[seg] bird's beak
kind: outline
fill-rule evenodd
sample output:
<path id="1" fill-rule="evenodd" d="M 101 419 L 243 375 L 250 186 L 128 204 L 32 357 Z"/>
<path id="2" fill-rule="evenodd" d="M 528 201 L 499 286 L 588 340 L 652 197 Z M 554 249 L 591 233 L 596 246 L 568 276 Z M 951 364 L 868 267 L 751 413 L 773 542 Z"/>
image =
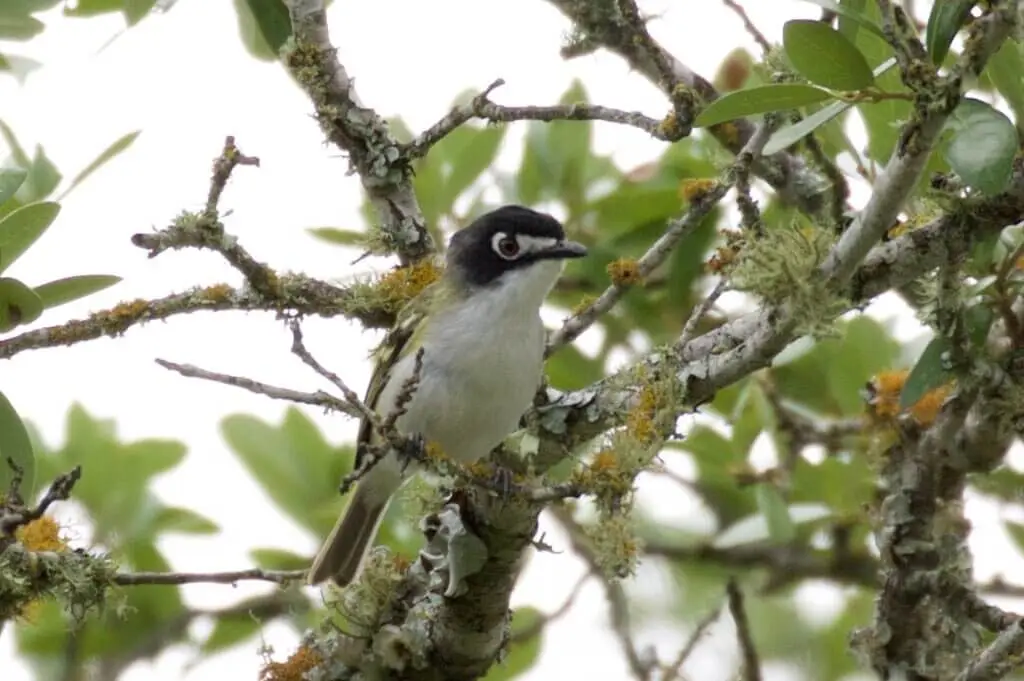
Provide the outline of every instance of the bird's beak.
<path id="1" fill-rule="evenodd" d="M 587 255 L 588 251 L 584 245 L 575 241 L 561 240 L 543 252 L 543 257 L 553 259 L 562 259 L 579 258 Z"/>

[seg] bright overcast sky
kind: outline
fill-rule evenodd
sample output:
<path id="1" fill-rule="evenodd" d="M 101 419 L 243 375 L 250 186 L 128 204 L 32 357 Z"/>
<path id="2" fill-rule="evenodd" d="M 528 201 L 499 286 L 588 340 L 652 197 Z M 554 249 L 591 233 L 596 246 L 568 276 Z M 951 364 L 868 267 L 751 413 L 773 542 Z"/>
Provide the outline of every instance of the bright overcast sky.
<path id="1" fill-rule="evenodd" d="M 307 226 L 359 227 L 360 185 L 337 150 L 324 146 L 307 100 L 278 66 L 255 61 L 241 46 L 231 1 L 180 0 L 169 14 L 150 17 L 103 48 L 121 29 L 120 17 L 68 21 L 54 11 L 41 38 L 14 49 L 46 63 L 20 88 L 9 78 L 0 79 L 0 117 L 14 128 L 27 148 L 40 142 L 67 177 L 74 174 L 110 142 L 134 128 L 144 130 L 135 146 L 67 198 L 55 227 L 11 271 L 32 285 L 77 273 L 116 273 L 126 280 L 116 288 L 44 316 L 49 325 L 125 299 L 159 296 L 200 284 L 240 279 L 213 254 L 171 251 L 152 261 L 128 242 L 133 233 L 165 225 L 179 210 L 200 208 L 206 192 L 210 162 L 230 133 L 244 153 L 261 157 L 262 168 L 238 168 L 221 205 L 234 211 L 225 224 L 255 255 L 277 268 L 330 278 L 352 277 L 351 254 L 319 243 L 303 232 Z M 130 331 L 124 338 L 23 354 L 3 365 L 3 390 L 52 445 L 62 441 L 66 407 L 80 400 L 93 415 L 116 419 L 123 438 L 168 437 L 184 440 L 191 449 L 184 465 L 160 479 L 156 490 L 167 503 L 191 507 L 222 524 L 217 538 L 172 538 L 162 545 L 176 569 L 209 571 L 246 568 L 248 549 L 271 545 L 312 555 L 318 540 L 280 516 L 230 454 L 218 435 L 218 422 L 228 413 L 248 412 L 277 422 L 285 406 L 227 387 L 203 383 L 166 372 L 151 361 L 159 357 L 305 390 L 323 387 L 289 352 L 289 334 L 268 314 L 218 313 L 181 318 Z M 553 104 L 575 76 L 583 80 L 594 102 L 663 116 L 666 104 L 653 87 L 608 53 L 564 63 L 557 55 L 568 23 L 543 0 L 376 0 L 372 2 L 336 2 L 329 14 L 333 38 L 364 102 L 386 116 L 401 114 L 415 131 L 443 116 L 454 96 L 468 88 L 481 88 L 500 76 L 508 82 L 493 98 L 507 104 Z M 570 615 L 549 629 L 541 662 L 525 679 L 624 678 L 626 671 L 618 643 L 608 632 L 602 589 L 591 583 Z M 734 15 L 712 0 L 664 1 L 644 4 L 657 17 L 650 30 L 679 58 L 709 78 L 724 55 L 738 44 L 755 49 Z M 198 664 L 181 648 L 131 668 L 123 679 L 251 679 L 260 665 L 256 640 Z M 370 374 L 364 357 L 375 337 L 340 319 L 307 323 L 307 339 L 314 354 L 361 390 Z M 559 605 L 580 574 L 581 565 L 569 553 L 536 556 L 514 599 L 549 611 Z M 626 167 L 650 159 L 662 147 L 640 132 L 597 123 L 595 144 Z M 784 19 L 816 16 L 816 7 L 793 0 L 747 2 L 753 21 L 773 40 L 779 40 Z M 694 657 L 693 678 L 726 678 L 733 645 L 728 636 L 715 636 Z M 185 587 L 188 605 L 215 608 L 268 589 L 266 585 Z M 13 630 L 9 626 L 0 638 L 0 667 L 8 681 L 29 681 L 28 670 L 13 660 Z M 286 625 L 266 627 L 263 640 L 286 655 L 298 640 Z M 307 410 L 336 442 L 353 436 L 354 424 Z M 683 632 L 651 630 L 640 637 L 669 655 L 680 646 Z M 654 571 L 645 571 L 645 594 L 670 586 Z M 84 537 L 73 510 L 65 504 L 59 518 Z M 515 168 L 519 144 L 512 143 L 500 163 Z M 768 668 L 768 679 L 793 678 L 784 669 Z M 822 603 L 823 589 L 809 587 L 805 595 Z M 997 531 L 974 544 L 1005 541 Z M 648 481 L 644 493 L 657 495 L 659 486 Z"/>

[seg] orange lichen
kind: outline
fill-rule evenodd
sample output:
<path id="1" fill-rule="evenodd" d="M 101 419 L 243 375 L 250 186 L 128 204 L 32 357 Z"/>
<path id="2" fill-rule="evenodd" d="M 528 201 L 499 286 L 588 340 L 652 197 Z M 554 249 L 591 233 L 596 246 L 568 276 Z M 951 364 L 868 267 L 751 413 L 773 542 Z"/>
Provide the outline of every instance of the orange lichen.
<path id="1" fill-rule="evenodd" d="M 622 497 L 630 492 L 633 482 L 631 476 L 620 468 L 618 455 L 610 448 L 597 453 L 589 465 L 576 470 L 573 475 L 573 482 L 583 488 L 589 490 L 597 497 Z"/>
<path id="2" fill-rule="evenodd" d="M 227 300 L 231 295 L 234 289 L 226 283 L 215 284 L 201 289 L 197 293 L 202 299 L 214 302 L 219 302 Z"/>
<path id="3" fill-rule="evenodd" d="M 928 392 L 919 400 L 913 405 L 908 410 L 918 423 L 925 426 L 932 424 L 935 420 L 941 410 L 942 406 L 952 390 L 952 385 L 945 385 Z"/>
<path id="4" fill-rule="evenodd" d="M 15 533 L 15 539 L 30 551 L 49 551 L 58 552 L 67 550 L 68 546 L 66 541 L 60 535 L 60 527 L 56 521 L 50 517 L 44 516 L 18 528 Z"/>
<path id="5" fill-rule="evenodd" d="M 591 295 L 584 295 L 576 305 L 571 310 L 572 315 L 578 315 L 585 311 L 596 299 L 596 297 Z"/>
<path id="6" fill-rule="evenodd" d="M 730 246 L 723 246 L 716 249 L 715 253 L 709 259 L 706 264 L 707 271 L 717 274 L 721 272 L 735 261 L 738 255 L 738 249 Z"/>
<path id="7" fill-rule="evenodd" d="M 870 416 L 883 420 L 892 419 L 908 412 L 918 424 L 925 426 L 933 423 L 946 399 L 952 391 L 952 383 L 943 385 L 928 392 L 906 410 L 900 408 L 901 393 L 909 375 L 909 369 L 880 372 L 867 385 L 868 396 L 867 403 Z"/>
<path id="8" fill-rule="evenodd" d="M 651 444 L 657 436 L 657 430 L 655 419 L 658 408 L 658 400 L 654 389 L 650 386 L 646 386 L 641 389 L 636 405 L 628 412 L 626 422 L 626 432 L 642 444 Z"/>
<path id="9" fill-rule="evenodd" d="M 427 259 L 409 266 L 394 268 L 382 276 L 376 284 L 376 288 L 388 302 L 399 306 L 414 298 L 428 286 L 438 280 L 441 274 L 441 268 L 431 260 Z"/>
<path id="10" fill-rule="evenodd" d="M 622 258 L 612 262 L 607 266 L 606 270 L 614 284 L 621 286 L 631 286 L 640 283 L 642 279 L 638 262 L 634 259 Z"/>
<path id="11" fill-rule="evenodd" d="M 694 202 L 699 200 L 712 191 L 716 187 L 717 183 L 714 179 L 689 179 L 681 182 L 679 186 L 679 197 L 689 202 Z"/>
<path id="12" fill-rule="evenodd" d="M 259 677 L 260 681 L 304 681 L 306 673 L 322 663 L 322 658 L 318 653 L 304 646 L 300 646 L 286 662 L 269 662 L 261 669 Z"/>

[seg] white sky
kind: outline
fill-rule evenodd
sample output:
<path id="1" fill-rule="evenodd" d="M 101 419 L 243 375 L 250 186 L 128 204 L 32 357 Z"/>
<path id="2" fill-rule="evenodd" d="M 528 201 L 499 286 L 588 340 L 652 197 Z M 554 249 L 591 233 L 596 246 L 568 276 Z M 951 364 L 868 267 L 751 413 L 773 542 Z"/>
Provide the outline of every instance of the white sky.
<path id="1" fill-rule="evenodd" d="M 42 37 L 11 50 L 46 63 L 23 87 L 0 78 L 0 118 L 10 123 L 28 149 L 40 142 L 66 176 L 72 176 L 110 142 L 134 128 L 144 129 L 136 145 L 67 198 L 57 224 L 11 271 L 32 285 L 77 273 L 117 273 L 126 281 L 109 291 L 43 316 L 48 325 L 132 298 L 159 296 L 198 284 L 240 280 L 216 255 L 177 251 L 150 261 L 128 242 L 131 234 L 166 224 L 178 211 L 202 206 L 210 164 L 227 134 L 235 135 L 242 152 L 261 157 L 262 168 L 238 168 L 221 205 L 234 211 L 225 224 L 255 256 L 277 267 L 332 279 L 352 276 L 351 253 L 321 244 L 303 232 L 307 226 L 359 227 L 360 185 L 336 150 L 324 146 L 306 99 L 278 66 L 253 60 L 240 44 L 232 2 L 180 0 L 169 14 L 150 17 L 99 51 L 121 28 L 120 17 L 74 21 L 52 12 Z M 122 438 L 169 437 L 186 441 L 191 453 L 182 466 L 159 480 L 156 491 L 169 504 L 191 507 L 219 521 L 223 531 L 214 538 L 174 538 L 161 545 L 177 569 L 211 571 L 245 568 L 250 547 L 274 546 L 312 555 L 319 540 L 282 518 L 228 452 L 217 431 L 224 415 L 243 411 L 277 422 L 286 405 L 230 388 L 183 378 L 153 364 L 159 357 L 302 389 L 324 388 L 289 352 L 289 334 L 270 314 L 221 313 L 184 317 L 130 331 L 125 338 L 23 354 L 3 365 L 3 389 L 23 415 L 40 426 L 49 444 L 61 443 L 66 408 L 77 399 L 95 416 L 116 418 Z M 385 116 L 401 114 L 414 131 L 425 128 L 446 112 L 454 95 L 502 77 L 508 82 L 493 98 L 508 104 L 553 104 L 575 76 L 583 79 L 594 102 L 660 116 L 666 108 L 657 90 L 606 52 L 567 63 L 557 56 L 568 23 L 546 1 L 378 0 L 335 3 L 329 14 L 334 41 L 364 101 Z M 627 673 L 618 644 L 609 632 L 601 587 L 591 583 L 568 616 L 549 628 L 540 663 L 525 679 L 624 678 Z M 757 51 L 733 14 L 711 0 L 659 1 L 644 4 L 657 17 L 650 31 L 687 64 L 709 78 L 724 55 L 738 44 Z M 254 678 L 260 665 L 255 640 L 192 667 L 189 653 L 178 648 L 130 669 L 124 680 Z M 310 349 L 354 387 L 364 387 L 370 369 L 362 359 L 375 337 L 342 320 L 312 320 L 305 326 Z M 567 553 L 535 556 L 513 600 L 551 610 L 560 604 L 581 572 L 579 561 Z M 626 167 L 651 159 L 662 147 L 637 131 L 597 123 L 596 146 Z M 816 7 L 793 0 L 746 2 L 756 24 L 773 40 L 780 40 L 783 20 L 817 16 Z M 727 678 L 733 644 L 729 636 L 714 636 L 698 650 L 687 669 L 698 678 Z M 218 608 L 270 587 L 244 583 L 237 586 L 188 586 L 183 590 L 189 605 Z M 991 512 L 974 504 L 971 515 L 980 527 L 973 545 L 1006 564 L 1005 539 Z M 15 659 L 11 627 L 0 636 L 0 667 L 10 681 L 29 681 L 28 670 Z M 641 641 L 672 657 L 687 633 L 665 629 L 644 632 Z M 351 440 L 355 424 L 307 410 L 333 441 Z M 298 640 L 288 627 L 277 623 L 264 629 L 264 640 L 285 655 Z M 641 593 L 654 595 L 669 582 L 649 569 Z M 509 143 L 499 165 L 515 168 L 519 144 Z M 821 607 L 829 593 L 809 586 L 805 598 Z M 791 669 L 769 666 L 767 679 L 793 678 Z M 643 494 L 655 498 L 668 491 L 648 480 Z M 65 510 L 59 517 L 74 530 L 76 519 Z M 665 517 L 678 522 L 689 508 Z M 554 530 L 548 536 L 557 546 L 562 536 Z"/>

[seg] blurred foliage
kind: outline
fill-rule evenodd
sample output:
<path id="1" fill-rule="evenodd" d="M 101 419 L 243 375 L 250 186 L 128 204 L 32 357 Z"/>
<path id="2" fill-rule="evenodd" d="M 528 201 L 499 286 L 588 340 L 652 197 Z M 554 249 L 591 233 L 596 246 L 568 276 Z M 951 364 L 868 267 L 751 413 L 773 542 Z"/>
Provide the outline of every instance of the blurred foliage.
<path id="1" fill-rule="evenodd" d="M 638 513 L 641 533 L 649 543 L 686 548 L 683 557 L 661 559 L 675 587 L 652 603 L 635 603 L 637 623 L 673 621 L 686 628 L 720 605 L 727 578 L 737 574 L 747 594 L 754 639 L 764 660 L 790 662 L 807 678 L 831 681 L 844 678 L 858 668 L 847 650 L 847 635 L 871 617 L 873 592 L 853 579 L 837 580 L 841 605 L 828 621 L 810 618 L 794 596 L 806 580 L 754 560 L 736 566 L 710 557 L 702 549 L 784 550 L 819 557 L 866 554 L 870 545 L 867 509 L 874 502 L 876 462 L 871 437 L 844 437 L 822 453 L 793 446 L 792 414 L 817 422 L 864 418 L 866 389 L 881 371 L 914 367 L 902 407 L 944 382 L 933 350 L 910 354 L 885 325 L 858 313 L 837 324 L 833 337 L 793 344 L 770 368 L 738 380 L 701 409 L 710 419 L 683 418 L 685 438 L 667 445 L 660 458 L 686 472 L 679 488 L 712 520 L 704 526 L 673 526 Z M 610 262 L 642 255 L 686 207 L 682 185 L 717 176 L 732 159 L 710 136 L 699 132 L 665 148 L 658 158 L 626 170 L 594 149 L 591 121 L 493 125 L 468 123 L 413 163 L 415 190 L 436 241 L 497 205 L 516 202 L 548 208 L 563 217 L 569 235 L 589 246 L 591 257 L 570 262 L 550 302 L 564 312 L 606 289 Z M 78 404 L 69 409 L 62 446 L 49 449 L 0 392 L 0 454 L 13 457 L 26 473 L 24 490 L 36 498 L 54 476 L 80 464 L 86 472 L 74 492 L 72 544 L 108 553 L 127 570 L 170 570 L 172 562 L 159 545 L 167 535 L 217 536 L 218 524 L 188 508 L 169 506 L 152 491 L 154 480 L 182 463 L 186 446 L 171 440 L 122 441 L 111 421 L 95 418 Z M 872 86 L 889 93 L 907 92 L 896 69 L 880 69 L 893 54 L 878 31 L 878 11 L 874 2 L 847 2 L 836 31 L 816 22 L 792 23 L 782 46 L 793 72 L 811 83 L 777 83 L 745 53 L 733 53 L 717 78 L 730 93 L 716 104 L 721 119 L 799 105 L 807 118 L 796 134 L 790 129 L 782 147 L 804 154 L 800 139 L 812 131 L 828 159 L 843 156 L 868 178 L 891 157 L 911 104 L 900 98 L 836 105 L 836 90 Z M 320 620 L 315 600 L 290 589 L 213 611 L 188 607 L 178 586 L 148 586 L 117 590 L 107 612 L 76 625 L 52 603 L 42 603 L 15 627 L 18 650 L 40 679 L 69 678 L 69 668 L 97 669 L 112 680 L 130 664 L 181 643 L 200 657 L 243 645 L 252 650 L 265 622 L 281 618 L 300 632 Z M 708 288 L 706 263 L 732 219 L 718 208 L 676 248 L 667 263 L 600 320 L 595 352 L 568 346 L 548 361 L 551 384 L 568 390 L 604 377 L 610 364 L 675 339 Z M 353 445 L 329 443 L 305 412 L 290 407 L 277 424 L 235 413 L 221 423 L 221 434 L 232 454 L 278 510 L 311 536 L 326 536 L 344 504 L 336 486 L 353 464 Z M 978 152 L 993 144 L 1004 152 L 1016 150 L 1024 105 L 1021 43 L 1008 40 L 981 77 L 978 92 L 1004 98 L 1013 121 L 979 98 L 959 111 L 923 175 L 954 169 L 979 191 L 998 192 L 1007 155 Z M 40 145 L 29 152 L 0 120 L 8 157 L 0 168 L 0 274 L 36 242 L 57 219 L 62 198 L 102 165 L 131 146 L 138 132 L 120 137 L 56 194 L 65 179 Z M 111 275 L 84 275 L 31 286 L 11 277 L 0 278 L 0 334 L 36 320 L 47 309 L 115 284 Z M 283 0 L 235 0 L 241 41 L 254 57 L 270 61 L 291 32 Z M 0 3 L 0 41 L 25 41 L 39 35 L 58 0 Z M 131 27 L 153 11 L 170 11 L 175 3 L 152 0 L 81 0 L 65 15 L 82 18 L 120 13 Z M 1020 512 L 1024 472 L 1006 466 L 972 480 L 972 489 L 1005 508 Z M 409 513 L 400 502 L 391 506 L 379 539 L 409 557 L 421 544 Z M 517 679 L 540 655 L 541 635 L 514 642 L 505 661 L 490 671 L 488 681 Z M 308 231 L 326 244 L 355 250 L 372 240 L 374 216 L 364 205 L 366 228 L 321 226 Z M 269 537 L 249 554 L 256 567 L 294 570 L 308 565 L 309 557 L 277 548 Z M 930 20 L 926 41 L 934 60 L 947 64 L 958 55 L 948 14 Z M 797 216 L 772 197 L 762 207 L 766 230 L 789 225 Z M 0 70 L 21 79 L 40 65 L 2 48 Z M 543 615 L 525 606 L 514 613 L 513 634 L 533 629 Z M 845 129 L 859 118 L 866 129 L 866 149 L 857 149 Z M 1004 529 L 1024 553 L 1024 524 L 1007 520 Z M 587 102 L 582 82 L 573 82 L 560 101 Z M 392 120 L 392 132 L 403 141 L 414 137 L 402 120 Z M 716 311 L 696 329 L 703 333 L 725 321 Z M 197 619 L 212 621 L 210 634 L 198 636 L 190 626 Z M 766 469 L 757 453 L 766 445 L 776 455 Z M 987 246 L 987 268 L 1002 245 Z M 0 489 L 6 489 L 10 473 L 0 466 Z M 815 59 L 823 51 L 836 56 L 832 61 Z M 987 330 L 988 319 L 970 333 Z"/>

